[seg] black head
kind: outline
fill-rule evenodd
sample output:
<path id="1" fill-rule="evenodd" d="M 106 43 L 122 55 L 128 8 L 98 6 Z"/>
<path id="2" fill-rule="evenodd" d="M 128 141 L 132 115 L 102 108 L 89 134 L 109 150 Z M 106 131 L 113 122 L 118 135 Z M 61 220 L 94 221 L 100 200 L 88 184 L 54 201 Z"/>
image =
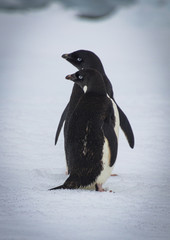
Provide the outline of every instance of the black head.
<path id="1" fill-rule="evenodd" d="M 83 69 L 92 68 L 98 70 L 102 75 L 104 74 L 104 70 L 101 62 L 97 55 L 90 51 L 86 50 L 80 50 L 67 54 L 63 54 L 62 57 L 68 61 L 80 70 Z"/>
<path id="2" fill-rule="evenodd" d="M 106 91 L 105 86 L 102 75 L 96 70 L 94 69 L 83 69 L 73 74 L 69 75 L 66 76 L 66 79 L 71 80 L 77 84 L 82 88 L 85 93 L 87 92 L 91 92 L 96 93 L 102 95 L 106 95 Z"/>

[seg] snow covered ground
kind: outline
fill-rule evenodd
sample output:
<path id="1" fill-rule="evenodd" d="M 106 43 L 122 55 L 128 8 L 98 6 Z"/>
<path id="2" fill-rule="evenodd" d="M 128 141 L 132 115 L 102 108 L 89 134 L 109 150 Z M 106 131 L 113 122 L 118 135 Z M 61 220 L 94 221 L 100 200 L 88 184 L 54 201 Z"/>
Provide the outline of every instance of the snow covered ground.
<path id="1" fill-rule="evenodd" d="M 145 1 L 123 9 L 106 19 L 97 21 L 81 20 L 75 17 L 73 10 L 66 10 L 58 5 L 53 5 L 48 8 L 29 12 L 16 13 L 0 12 L 0 140 L 0 240 L 37 240 L 42 239 L 59 240 L 112 239 L 129 240 L 136 239 L 141 240 L 170 239 L 170 177 L 169 173 L 170 165 L 170 96 L 170 79 L 169 75 L 170 63 L 170 6 L 169 2 L 160 6 L 149 4 Z M 107 192 L 102 193 L 85 190 L 63 190 L 51 192 L 47 190 L 64 182 L 65 178 L 65 159 L 63 147 L 63 133 L 60 137 L 56 148 L 54 144 L 55 133 L 61 113 L 69 99 L 72 87 L 72 83 L 64 79 L 67 74 L 75 72 L 75 68 L 63 59 L 60 55 L 79 49 L 88 49 L 93 51 L 101 58 L 107 74 L 113 85 L 116 100 L 127 115 L 133 128 L 135 135 L 136 144 L 134 150 L 130 149 L 124 136 L 120 132 L 119 152 L 114 171 L 119 177 L 112 177 L 106 182 L 105 187 L 113 190 L 113 193 Z"/>

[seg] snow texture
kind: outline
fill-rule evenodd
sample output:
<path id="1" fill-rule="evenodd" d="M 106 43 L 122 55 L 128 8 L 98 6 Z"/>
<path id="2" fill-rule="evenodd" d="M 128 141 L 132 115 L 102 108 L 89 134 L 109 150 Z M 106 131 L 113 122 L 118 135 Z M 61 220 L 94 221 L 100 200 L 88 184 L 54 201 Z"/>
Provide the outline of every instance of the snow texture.
<path id="1" fill-rule="evenodd" d="M 65 240 L 69 239 L 80 240 L 90 239 L 151 240 L 168 240 L 170 235 L 170 177 L 169 173 L 170 165 L 170 96 L 170 79 L 169 75 L 170 63 L 170 19 L 169 4 L 159 6 L 143 3 L 139 3 L 130 8 L 124 8 L 113 16 L 102 21 L 86 21 L 75 18 L 72 10 L 66 10 L 59 6 L 53 5 L 46 9 L 24 13 L 0 13 L 0 140 L 0 240 L 54 240 L 58 239 Z M 60 56 L 64 53 L 71 52 L 79 49 L 88 49 L 93 51 L 101 58 L 108 76 L 112 83 L 116 100 L 127 115 L 133 128 L 135 135 L 136 144 L 134 150 L 130 149 L 123 133 L 120 130 L 119 151 L 114 171 L 118 176 L 109 178 L 103 187 L 114 191 L 101 193 L 87 190 L 70 190 L 48 191 L 49 188 L 62 184 L 66 178 L 65 173 L 65 157 L 63 145 L 64 141 L 62 132 L 56 147 L 54 145 L 55 132 L 62 112 L 69 99 L 73 84 L 65 80 L 65 76 L 77 70 Z"/>

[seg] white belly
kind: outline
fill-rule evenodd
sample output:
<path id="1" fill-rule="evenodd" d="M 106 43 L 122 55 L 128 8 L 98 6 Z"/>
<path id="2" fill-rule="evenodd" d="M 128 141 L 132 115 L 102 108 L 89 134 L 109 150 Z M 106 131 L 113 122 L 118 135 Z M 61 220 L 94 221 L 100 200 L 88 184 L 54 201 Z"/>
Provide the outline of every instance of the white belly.
<path id="1" fill-rule="evenodd" d="M 96 183 L 99 184 L 103 184 L 110 176 L 113 169 L 113 165 L 111 168 L 110 166 L 111 154 L 108 141 L 105 137 L 104 139 L 103 152 L 102 162 L 103 166 L 103 170 L 102 170 L 100 175 L 97 178 Z"/>

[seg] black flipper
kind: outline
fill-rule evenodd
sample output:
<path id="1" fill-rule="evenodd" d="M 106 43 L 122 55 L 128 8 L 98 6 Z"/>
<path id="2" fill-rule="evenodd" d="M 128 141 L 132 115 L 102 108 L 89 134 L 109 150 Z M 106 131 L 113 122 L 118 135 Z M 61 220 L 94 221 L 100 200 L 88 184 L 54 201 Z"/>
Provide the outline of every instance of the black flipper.
<path id="1" fill-rule="evenodd" d="M 113 166 L 114 162 L 115 163 L 117 155 L 118 149 L 118 143 L 117 138 L 115 132 L 113 128 L 113 124 L 114 114 L 113 109 L 111 106 L 110 111 L 111 115 L 105 120 L 102 128 L 103 128 L 104 135 L 107 139 L 109 144 L 111 156 L 110 162 L 110 166 Z"/>
<path id="2" fill-rule="evenodd" d="M 116 103 L 119 113 L 120 122 L 120 126 L 124 133 L 126 137 L 131 148 L 134 148 L 134 142 L 135 144 L 134 136 L 131 126 L 128 120 L 128 119 L 124 113 L 117 104 L 118 103 Z"/>
<path id="3" fill-rule="evenodd" d="M 68 111 L 69 103 L 68 103 L 61 116 L 60 121 L 58 125 L 58 126 L 55 137 L 55 146 L 58 140 L 59 135 L 62 128 L 64 122 L 66 118 L 67 113 Z"/>
<path id="4" fill-rule="evenodd" d="M 70 175 L 64 183 L 65 184 L 49 189 L 50 190 L 66 189 L 77 189 L 79 188 L 81 184 L 80 183 L 80 177 L 79 179 L 78 175 Z"/>

